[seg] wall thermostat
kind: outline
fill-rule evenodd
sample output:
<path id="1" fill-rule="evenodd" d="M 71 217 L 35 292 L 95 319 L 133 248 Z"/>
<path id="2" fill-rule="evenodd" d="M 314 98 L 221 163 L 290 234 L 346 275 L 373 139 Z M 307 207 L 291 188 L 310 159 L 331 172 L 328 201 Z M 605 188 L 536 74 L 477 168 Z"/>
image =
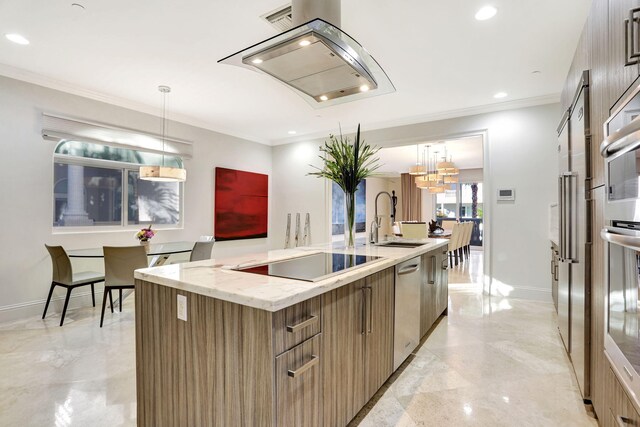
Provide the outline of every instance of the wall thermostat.
<path id="1" fill-rule="evenodd" d="M 497 194 L 497 200 L 500 201 L 514 201 L 515 199 L 515 191 L 514 187 L 509 189 L 498 189 Z"/>

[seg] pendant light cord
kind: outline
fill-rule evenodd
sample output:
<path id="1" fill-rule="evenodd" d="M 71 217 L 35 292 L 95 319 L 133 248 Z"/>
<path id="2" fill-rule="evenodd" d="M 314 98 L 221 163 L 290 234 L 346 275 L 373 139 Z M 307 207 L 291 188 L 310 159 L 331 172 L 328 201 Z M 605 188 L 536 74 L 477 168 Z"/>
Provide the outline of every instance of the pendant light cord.
<path id="1" fill-rule="evenodd" d="M 165 167 L 165 146 L 166 124 L 166 102 L 167 92 L 163 91 L 163 116 L 162 137 L 162 166 Z"/>

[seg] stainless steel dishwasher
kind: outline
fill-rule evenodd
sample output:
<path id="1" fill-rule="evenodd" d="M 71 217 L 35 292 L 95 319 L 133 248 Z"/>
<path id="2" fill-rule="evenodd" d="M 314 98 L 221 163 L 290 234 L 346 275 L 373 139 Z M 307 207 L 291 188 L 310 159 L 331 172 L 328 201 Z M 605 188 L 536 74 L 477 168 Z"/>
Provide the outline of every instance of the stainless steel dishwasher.
<path id="1" fill-rule="evenodd" d="M 421 262 L 421 257 L 416 257 L 399 264 L 395 266 L 395 303 L 394 336 L 394 370 L 396 370 L 418 345 L 420 338 L 420 302 L 421 298 L 420 291 L 422 276 L 421 271 L 422 267 Z"/>

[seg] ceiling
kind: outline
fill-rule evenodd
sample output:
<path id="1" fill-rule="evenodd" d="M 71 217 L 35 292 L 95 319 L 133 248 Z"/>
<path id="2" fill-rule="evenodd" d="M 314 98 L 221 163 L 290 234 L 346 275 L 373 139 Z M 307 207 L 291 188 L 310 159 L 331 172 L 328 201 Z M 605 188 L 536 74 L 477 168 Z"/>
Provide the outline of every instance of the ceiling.
<path id="1" fill-rule="evenodd" d="M 284 4 L 287 0 L 248 0 L 238 1 L 192 0 L 177 2 L 172 0 L 0 0 L 0 34 L 19 32 L 32 43 L 23 47 L 0 37 L 0 73 L 158 115 L 161 98 L 156 86 L 163 84 L 173 87 L 168 103 L 169 118 L 269 144 L 283 143 L 326 135 L 337 130 L 339 124 L 348 132 L 361 122 L 364 130 L 424 121 L 445 115 L 453 116 L 497 107 L 498 102 L 524 100 L 532 105 L 557 100 L 590 6 L 591 0 L 491 0 L 499 13 L 489 21 L 476 21 L 473 14 L 489 0 L 406 0 L 398 3 L 385 0 L 342 0 L 342 27 L 374 56 L 395 84 L 397 92 L 322 109 L 312 109 L 296 92 L 264 74 L 216 62 L 221 58 L 278 33 L 258 17 Z M 500 90 L 510 95 L 499 101 L 492 98 Z M 70 6 L 73 1 L 83 4 L 84 8 Z"/>
<path id="2" fill-rule="evenodd" d="M 483 151 L 482 136 L 475 136 L 471 137 L 463 138 L 453 140 L 424 142 L 418 144 L 420 156 L 422 156 L 423 149 L 427 143 L 430 147 L 430 153 L 437 151 L 440 157 L 444 155 L 444 147 L 446 146 L 447 154 L 451 156 L 452 160 L 459 169 L 470 169 L 483 168 Z M 401 173 L 407 173 L 410 167 L 416 164 L 416 144 L 413 145 L 385 148 L 380 149 L 378 153 L 381 166 L 376 172 L 382 175 L 396 176 Z"/>

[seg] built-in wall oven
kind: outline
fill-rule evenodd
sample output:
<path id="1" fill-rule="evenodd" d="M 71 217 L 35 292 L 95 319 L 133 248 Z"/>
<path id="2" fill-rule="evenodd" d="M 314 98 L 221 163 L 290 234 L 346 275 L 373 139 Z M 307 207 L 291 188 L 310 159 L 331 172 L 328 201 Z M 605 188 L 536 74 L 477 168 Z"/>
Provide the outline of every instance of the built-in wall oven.
<path id="1" fill-rule="evenodd" d="M 636 400 L 640 402 L 640 210 L 640 85 L 630 88 L 605 124 L 605 139 L 600 148 L 606 164 L 605 187 L 606 198 L 605 209 L 606 224 L 600 233 L 606 244 L 606 272 L 608 291 L 606 320 L 605 350 L 620 378 Z"/>

